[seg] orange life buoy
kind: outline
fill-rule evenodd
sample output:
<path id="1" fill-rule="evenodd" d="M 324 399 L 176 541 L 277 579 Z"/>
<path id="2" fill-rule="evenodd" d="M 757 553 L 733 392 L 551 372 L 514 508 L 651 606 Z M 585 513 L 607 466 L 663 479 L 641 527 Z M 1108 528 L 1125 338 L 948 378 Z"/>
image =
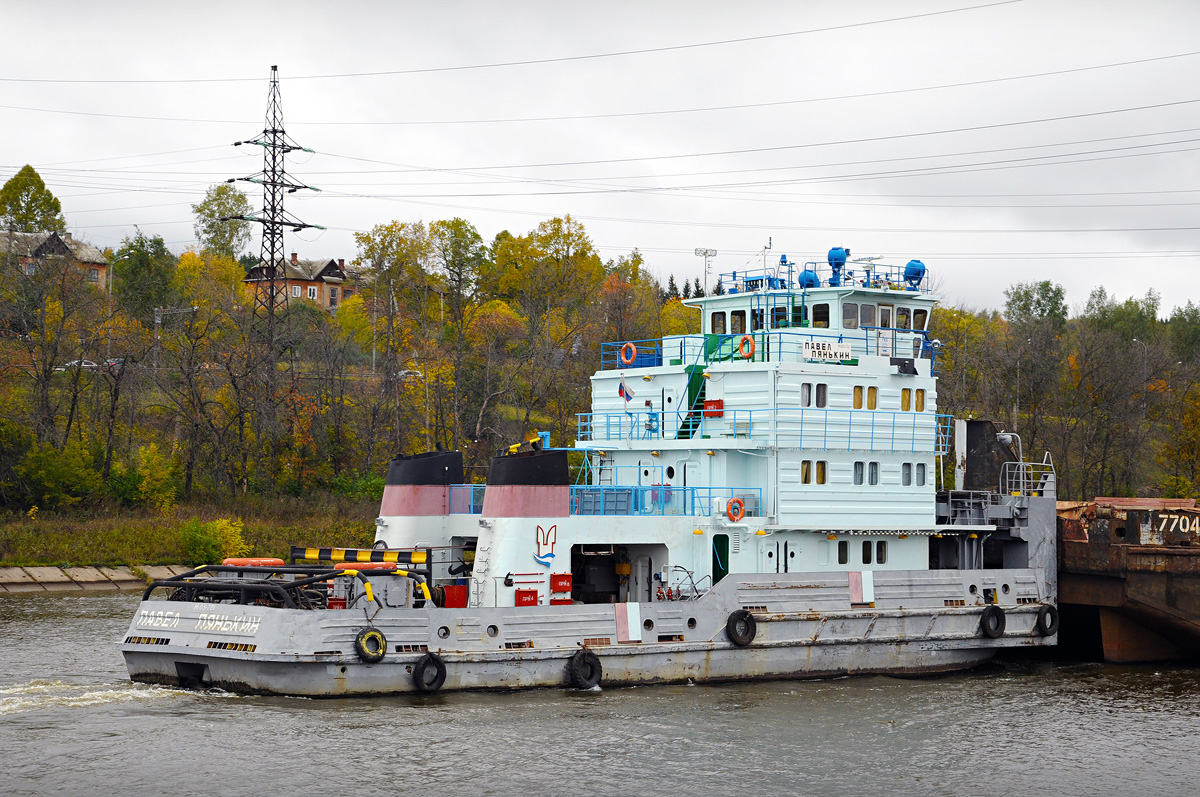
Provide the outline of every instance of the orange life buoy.
<path id="1" fill-rule="evenodd" d="M 739 522 L 745 515 L 745 510 L 743 501 L 740 498 L 734 497 L 729 500 L 727 507 L 727 515 L 732 522 Z"/>
<path id="2" fill-rule="evenodd" d="M 739 345 L 739 352 L 744 359 L 750 359 L 753 357 L 755 350 L 755 343 L 753 339 L 750 335 L 743 335 Z"/>
<path id="3" fill-rule="evenodd" d="M 636 346 L 631 342 L 626 342 L 621 350 L 620 357 L 622 364 L 627 365 L 631 364 L 636 357 L 637 351 Z"/>

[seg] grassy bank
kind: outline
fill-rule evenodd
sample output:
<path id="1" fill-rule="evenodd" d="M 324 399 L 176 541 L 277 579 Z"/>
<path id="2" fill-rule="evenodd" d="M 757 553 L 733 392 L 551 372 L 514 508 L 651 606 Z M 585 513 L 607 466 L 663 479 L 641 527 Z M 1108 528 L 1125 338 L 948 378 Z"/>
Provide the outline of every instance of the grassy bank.
<path id="1" fill-rule="evenodd" d="M 11 515 L 0 519 L 0 566 L 36 566 L 195 564 L 187 560 L 181 528 L 192 519 L 208 522 L 224 518 L 240 518 L 248 556 L 286 557 L 290 545 L 355 547 L 371 545 L 378 501 L 333 498 L 319 503 L 289 499 L 186 505 L 177 507 L 168 517 L 157 513 L 102 508 L 84 513 L 39 513 L 32 519 L 24 515 Z"/>

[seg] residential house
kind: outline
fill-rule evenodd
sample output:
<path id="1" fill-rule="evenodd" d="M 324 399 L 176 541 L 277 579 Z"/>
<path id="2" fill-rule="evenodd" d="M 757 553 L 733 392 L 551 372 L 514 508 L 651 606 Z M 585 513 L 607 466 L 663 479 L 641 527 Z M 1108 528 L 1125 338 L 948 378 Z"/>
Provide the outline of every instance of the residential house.
<path id="1" fill-rule="evenodd" d="M 334 312 L 342 301 L 354 295 L 356 289 L 353 276 L 346 271 L 344 259 L 331 260 L 301 260 L 294 251 L 289 261 L 284 262 L 284 282 L 288 301 L 307 300 Z M 260 264 L 249 271 L 243 282 L 252 290 L 263 290 L 272 277 L 270 269 Z"/>
<path id="2" fill-rule="evenodd" d="M 86 279 L 101 290 L 108 290 L 110 264 L 102 251 L 91 245 L 77 240 L 69 233 L 23 233 L 0 231 L 0 260 L 15 256 L 19 268 L 29 275 L 34 273 L 37 261 L 50 256 L 68 257 L 83 273 Z"/>

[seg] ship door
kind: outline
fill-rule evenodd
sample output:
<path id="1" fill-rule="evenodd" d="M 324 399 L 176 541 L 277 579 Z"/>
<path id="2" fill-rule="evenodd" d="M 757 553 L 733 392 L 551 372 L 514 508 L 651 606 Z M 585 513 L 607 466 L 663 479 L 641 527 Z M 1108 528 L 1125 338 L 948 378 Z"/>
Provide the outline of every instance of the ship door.
<path id="1" fill-rule="evenodd" d="M 893 356 L 893 334 L 891 329 L 893 322 L 893 306 L 880 304 L 878 309 L 879 313 L 879 327 L 876 331 L 877 339 L 877 354 L 881 356 Z"/>
<path id="2" fill-rule="evenodd" d="M 724 578 L 729 572 L 729 536 L 725 534 L 714 534 L 713 538 L 712 551 L 712 583 L 716 584 Z"/>

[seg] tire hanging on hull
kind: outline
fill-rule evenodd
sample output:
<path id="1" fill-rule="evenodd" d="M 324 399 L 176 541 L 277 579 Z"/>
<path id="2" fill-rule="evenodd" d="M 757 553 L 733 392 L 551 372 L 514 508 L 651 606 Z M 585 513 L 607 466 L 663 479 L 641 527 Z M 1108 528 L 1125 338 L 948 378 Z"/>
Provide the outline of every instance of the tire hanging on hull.
<path id="1" fill-rule="evenodd" d="M 590 689 L 599 685 L 602 678 L 603 669 L 600 661 L 596 654 L 590 650 L 584 648 L 577 651 L 568 661 L 567 670 L 568 680 L 572 687 L 583 689 Z"/>
<path id="2" fill-rule="evenodd" d="M 739 647 L 745 647 L 752 643 L 756 635 L 756 622 L 752 614 L 744 609 L 738 609 L 730 614 L 726 624 L 727 635 L 732 643 Z"/>
<path id="3" fill-rule="evenodd" d="M 444 684 L 446 677 L 446 667 L 444 662 L 436 653 L 425 653 L 412 668 L 413 681 L 416 692 L 429 693 L 437 692 Z"/>

